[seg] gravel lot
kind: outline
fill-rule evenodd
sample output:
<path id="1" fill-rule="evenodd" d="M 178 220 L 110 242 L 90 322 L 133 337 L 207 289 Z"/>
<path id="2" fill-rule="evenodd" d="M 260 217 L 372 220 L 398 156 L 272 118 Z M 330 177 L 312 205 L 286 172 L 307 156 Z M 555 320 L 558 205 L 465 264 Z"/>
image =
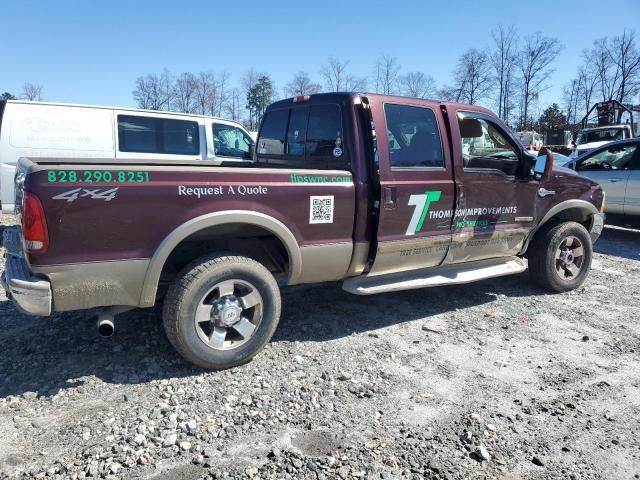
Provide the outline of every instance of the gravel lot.
<path id="1" fill-rule="evenodd" d="M 464 286 L 419 290 L 369 297 L 351 296 L 332 284 L 284 289 L 282 322 L 272 343 L 251 363 L 228 371 L 208 372 L 191 367 L 171 349 L 152 311 L 133 311 L 119 317 L 114 338 L 99 338 L 88 311 L 35 319 L 22 314 L 7 300 L 0 300 L 0 478 L 138 478 L 142 479 L 259 478 L 498 478 L 502 479 L 591 478 L 615 479 L 640 478 L 640 231 L 607 228 L 597 244 L 592 273 L 584 287 L 568 294 L 550 295 L 529 284 L 526 274 Z"/>

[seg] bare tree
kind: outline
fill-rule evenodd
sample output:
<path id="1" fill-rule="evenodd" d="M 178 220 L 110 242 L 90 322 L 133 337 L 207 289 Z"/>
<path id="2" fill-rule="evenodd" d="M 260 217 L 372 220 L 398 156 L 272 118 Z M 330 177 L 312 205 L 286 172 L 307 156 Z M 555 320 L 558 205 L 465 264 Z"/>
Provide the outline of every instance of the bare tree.
<path id="1" fill-rule="evenodd" d="M 23 91 L 22 96 L 25 100 L 36 101 L 42 101 L 42 94 L 43 86 L 29 83 L 25 83 L 23 86 Z"/>
<path id="2" fill-rule="evenodd" d="M 312 82 L 308 74 L 303 71 L 299 71 L 294 76 L 292 80 L 285 85 L 284 92 L 287 97 L 292 97 L 296 96 L 309 95 L 321 92 L 322 88 L 320 84 Z"/>
<path id="3" fill-rule="evenodd" d="M 220 117 L 225 109 L 225 105 L 229 102 L 230 95 L 229 88 L 229 82 L 231 75 L 228 71 L 224 70 L 218 75 L 216 82 L 217 98 L 217 103 L 215 113 L 211 113 L 214 115 Z"/>
<path id="4" fill-rule="evenodd" d="M 169 71 L 165 69 L 161 75 L 151 74 L 136 79 L 136 89 L 132 92 L 138 108 L 156 110 L 166 110 L 170 108 L 170 104 L 172 97 L 172 86 L 173 80 Z"/>
<path id="5" fill-rule="evenodd" d="M 517 50 L 518 38 L 514 24 L 507 28 L 500 25 L 497 30 L 492 30 L 491 35 L 496 49 L 490 54 L 490 61 L 497 87 L 497 93 L 498 115 L 508 122 L 510 109 L 512 101 L 511 98 L 512 85 L 514 78 L 513 74 L 517 58 Z"/>
<path id="6" fill-rule="evenodd" d="M 388 95 L 397 93 L 399 89 L 399 75 L 400 67 L 397 58 L 385 55 L 381 55 L 376 62 L 374 69 L 375 92 Z"/>
<path id="7" fill-rule="evenodd" d="M 635 43 L 635 36 L 633 31 L 629 32 L 624 30 L 622 35 L 613 37 L 610 43 L 609 50 L 611 59 L 616 71 L 615 78 L 619 79 L 616 87 L 615 98 L 622 103 L 632 100 L 640 91 L 640 53 Z M 617 121 L 621 121 L 622 110 Z"/>
<path id="8" fill-rule="evenodd" d="M 403 95 L 416 98 L 428 98 L 436 96 L 436 82 L 430 75 L 426 75 L 422 72 L 410 72 L 400 77 L 399 82 L 401 87 L 401 91 Z"/>
<path id="9" fill-rule="evenodd" d="M 202 115 L 205 115 L 210 112 L 210 100 L 217 97 L 217 88 L 215 76 L 214 72 L 200 72 L 198 76 L 195 80 L 195 103 L 196 107 L 194 111 Z"/>
<path id="10" fill-rule="evenodd" d="M 195 75 L 189 72 L 185 72 L 176 79 L 174 86 L 174 93 L 173 106 L 175 111 L 186 113 L 194 113 L 197 108 L 197 87 L 198 81 Z"/>
<path id="11" fill-rule="evenodd" d="M 320 72 L 325 81 L 326 90 L 338 92 L 343 91 L 357 91 L 366 90 L 366 79 L 360 77 L 356 77 L 347 72 L 347 68 L 349 61 L 342 61 L 334 57 L 329 57 L 327 64 L 323 65 L 320 70 Z"/>
<path id="12" fill-rule="evenodd" d="M 582 65 L 579 70 L 577 79 L 579 88 L 579 93 L 584 109 L 581 114 L 586 114 L 590 109 L 592 105 L 592 98 L 595 91 L 598 80 L 598 75 L 592 70 Z"/>
<path id="13" fill-rule="evenodd" d="M 232 120 L 236 121 L 240 121 L 240 90 L 237 88 L 233 88 L 230 93 L 228 102 L 224 106 L 224 111 Z"/>
<path id="14" fill-rule="evenodd" d="M 572 126 L 577 123 L 577 114 L 580 98 L 580 84 L 577 78 L 569 81 L 563 88 L 563 98 L 565 106 L 567 123 Z"/>
<path id="15" fill-rule="evenodd" d="M 536 99 L 545 88 L 545 83 L 552 72 L 550 66 L 561 50 L 561 45 L 557 39 L 543 36 L 538 32 L 533 35 L 526 38 L 518 59 L 517 64 L 519 71 L 522 84 L 522 89 L 521 118 L 520 123 L 522 128 L 527 128 L 529 121 L 531 103 Z"/>
<path id="16" fill-rule="evenodd" d="M 490 82 L 491 77 L 489 60 L 487 54 L 473 48 L 466 51 L 459 59 L 454 75 L 454 86 L 456 101 L 474 104 L 486 96 L 491 86 Z"/>

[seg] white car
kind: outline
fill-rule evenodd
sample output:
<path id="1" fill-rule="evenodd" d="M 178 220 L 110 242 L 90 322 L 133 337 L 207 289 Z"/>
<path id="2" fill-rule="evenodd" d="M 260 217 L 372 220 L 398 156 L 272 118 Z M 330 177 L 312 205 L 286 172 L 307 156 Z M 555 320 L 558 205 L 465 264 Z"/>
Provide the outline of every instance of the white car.
<path id="1" fill-rule="evenodd" d="M 0 201 L 3 212 L 8 213 L 14 211 L 14 180 L 15 168 L 19 158 L 28 157 L 41 159 L 74 158 L 91 159 L 97 163 L 153 158 L 159 162 L 181 160 L 198 164 L 203 163 L 217 165 L 250 162 L 254 139 L 240 123 L 212 117 L 134 109 L 8 100 L 0 103 Z"/>

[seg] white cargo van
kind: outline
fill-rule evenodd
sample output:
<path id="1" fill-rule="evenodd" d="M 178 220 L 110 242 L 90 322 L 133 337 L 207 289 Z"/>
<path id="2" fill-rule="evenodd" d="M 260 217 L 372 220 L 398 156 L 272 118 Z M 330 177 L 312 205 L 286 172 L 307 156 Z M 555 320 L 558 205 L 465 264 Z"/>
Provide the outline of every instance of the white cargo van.
<path id="1" fill-rule="evenodd" d="M 8 100 L 0 103 L 0 200 L 3 213 L 11 213 L 14 208 L 14 172 L 19 157 L 79 159 L 95 159 L 96 163 L 117 161 L 124 163 L 151 158 L 160 163 L 178 159 L 199 164 L 222 164 L 245 163 L 251 161 L 253 138 L 239 123 L 212 117 L 133 109 Z"/>

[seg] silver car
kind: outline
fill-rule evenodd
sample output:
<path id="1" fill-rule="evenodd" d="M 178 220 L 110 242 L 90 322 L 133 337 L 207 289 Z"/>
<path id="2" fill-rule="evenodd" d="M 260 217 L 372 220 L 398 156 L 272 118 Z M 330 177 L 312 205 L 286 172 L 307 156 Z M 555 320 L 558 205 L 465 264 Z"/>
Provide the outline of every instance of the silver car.
<path id="1" fill-rule="evenodd" d="M 606 195 L 606 203 L 605 210 L 607 223 L 621 225 L 640 226 L 640 137 L 607 144 L 571 162 L 567 166 L 574 169 L 581 175 L 600 183 Z"/>

